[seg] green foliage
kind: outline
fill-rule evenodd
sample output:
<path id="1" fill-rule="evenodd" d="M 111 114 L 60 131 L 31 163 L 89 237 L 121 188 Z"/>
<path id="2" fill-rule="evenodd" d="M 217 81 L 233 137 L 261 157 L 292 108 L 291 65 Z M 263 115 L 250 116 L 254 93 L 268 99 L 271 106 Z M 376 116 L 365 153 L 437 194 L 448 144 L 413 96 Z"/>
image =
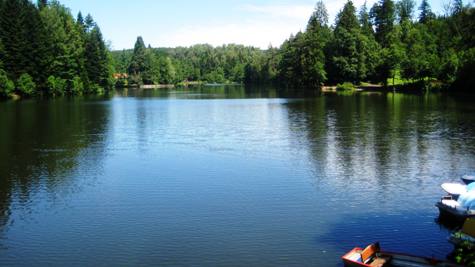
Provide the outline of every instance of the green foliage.
<path id="1" fill-rule="evenodd" d="M 411 21 L 413 17 L 414 13 L 415 4 L 414 0 L 401 0 L 396 4 L 398 19 L 399 17 L 399 23 L 401 24 L 406 21 Z"/>
<path id="2" fill-rule="evenodd" d="M 24 95 L 30 96 L 35 94 L 36 86 L 35 82 L 34 82 L 32 77 L 28 74 L 22 74 L 19 78 L 17 82 L 17 88 L 21 94 L 22 93 Z"/>
<path id="3" fill-rule="evenodd" d="M 475 265 L 475 248 L 474 246 L 471 242 L 465 241 L 456 246 L 454 253 L 453 251 L 453 257 L 455 260 L 457 264 L 462 264 L 465 266 L 474 267 Z"/>
<path id="4" fill-rule="evenodd" d="M 41 46 L 40 31 L 36 30 L 41 23 L 37 7 L 32 2 L 25 0 L 9 0 L 2 3 L 0 11 L 0 37 L 3 44 L 4 53 L 2 57 L 3 65 L 4 69 L 12 79 L 18 79 L 22 73 L 29 73 L 36 77 L 41 70 L 38 65 L 38 61 L 33 59 L 39 59 L 41 56 L 39 47 Z"/>
<path id="5" fill-rule="evenodd" d="M 380 45 L 384 48 L 389 47 L 391 43 L 390 34 L 393 30 L 395 19 L 395 3 L 391 0 L 380 0 L 380 2 L 374 4 L 373 8 L 371 10 L 370 15 L 373 20 L 373 24 L 376 28 L 375 35 L 376 39 Z"/>
<path id="6" fill-rule="evenodd" d="M 77 26 L 74 19 L 65 7 L 56 2 L 51 2 L 47 8 L 43 8 L 40 12 L 44 27 L 48 30 L 49 34 L 44 39 L 44 52 L 47 56 L 43 57 L 44 72 L 49 74 L 48 79 L 51 75 L 66 80 L 69 84 L 75 76 L 81 76 L 84 71 L 83 57 L 84 51 L 84 44 L 80 30 Z M 55 92 L 55 94 L 59 93 L 59 95 L 63 94 L 64 92 Z"/>
<path id="7" fill-rule="evenodd" d="M 112 53 L 113 60 L 117 73 L 129 73 L 129 85 L 152 84 L 165 84 L 195 81 L 203 81 L 208 79 L 217 80 L 213 77 L 216 77 L 220 80 L 231 81 L 241 83 L 247 81 L 259 82 L 246 76 L 246 66 L 252 64 L 258 66 L 255 70 L 263 73 L 254 73 L 256 77 L 260 77 L 267 81 L 274 79 L 276 71 L 276 53 L 277 49 L 273 48 L 266 50 L 238 45 L 231 44 L 217 47 L 213 47 L 209 45 L 196 45 L 191 47 L 163 48 L 157 48 L 145 47 L 141 45 L 139 50 L 135 52 L 131 50 L 116 51 Z M 223 73 L 224 79 L 221 77 L 219 68 L 221 68 Z M 143 56 L 140 56 L 143 50 Z"/>
<path id="8" fill-rule="evenodd" d="M 88 86 L 90 87 L 87 89 L 87 93 L 88 92 L 92 94 L 102 95 L 106 92 L 103 87 L 102 87 L 97 84 L 93 84 Z"/>
<path id="9" fill-rule="evenodd" d="M 405 78 L 409 78 L 421 80 L 426 77 L 435 77 L 439 66 L 439 61 L 437 55 L 437 46 L 435 45 L 435 41 L 424 25 L 415 26 L 409 29 L 405 42 L 406 50 L 406 56 L 402 63 L 402 76 Z"/>
<path id="10" fill-rule="evenodd" d="M 91 29 L 86 38 L 85 49 L 85 67 L 87 72 L 87 76 L 89 83 L 102 87 L 104 89 L 109 89 L 112 85 L 110 76 L 112 76 L 110 65 L 112 64 L 110 56 L 107 48 L 103 39 L 102 34 L 98 26 L 96 25 Z M 86 26 L 87 24 L 87 17 L 86 19 Z"/>
<path id="11" fill-rule="evenodd" d="M 422 2 L 420 22 L 414 20 L 415 0 L 400 0 L 396 3 L 392 0 L 379 0 L 369 12 L 364 4 L 357 17 L 355 7 L 351 1 L 347 2 L 337 17 L 334 27 L 328 26 L 328 14 L 322 1 L 318 2 L 309 20 L 305 31 L 293 35 L 278 48 L 270 48 L 266 50 L 236 45 L 213 47 L 209 45 L 196 45 L 191 47 L 163 48 L 147 48 L 143 40 L 138 38 L 134 50 L 117 51 L 112 54 L 116 72 L 129 74 L 129 84 L 154 84 L 183 83 L 203 81 L 212 82 L 234 82 L 255 83 L 278 82 L 288 87 L 298 87 L 304 90 L 314 90 L 326 83 L 332 84 L 372 82 L 387 85 L 405 83 L 421 84 L 432 81 L 454 83 L 454 88 L 469 88 L 473 82 L 474 64 L 471 50 L 475 45 L 475 22 L 474 8 L 463 6 L 459 0 L 454 4 L 450 14 L 443 17 L 436 17 L 431 11 L 427 1 Z M 117 80 L 116 86 L 126 86 L 125 81 Z"/>
<path id="12" fill-rule="evenodd" d="M 337 14 L 335 31 L 337 31 L 342 28 L 348 31 L 354 29 L 359 29 L 359 24 L 358 20 L 356 16 L 356 10 L 351 0 L 349 0 L 344 6 L 342 11 Z"/>
<path id="13" fill-rule="evenodd" d="M 422 2 L 419 8 L 420 11 L 419 20 L 420 23 L 427 23 L 431 20 L 435 18 L 435 14 L 431 11 L 430 3 L 429 5 L 428 0 L 422 0 Z"/>
<path id="14" fill-rule="evenodd" d="M 52 75 L 48 77 L 47 83 L 49 90 L 49 92 L 53 95 L 62 95 L 65 93 L 67 84 L 67 80 L 63 79 Z"/>
<path id="15" fill-rule="evenodd" d="M 342 84 L 338 84 L 337 86 L 337 90 L 340 91 L 355 91 L 356 89 L 356 88 L 353 84 L 349 82 L 346 82 Z"/>
<path id="16" fill-rule="evenodd" d="M 316 88 L 320 88 L 327 79 L 327 72 L 325 69 L 327 62 L 325 51 L 331 38 L 331 31 L 327 24 L 328 22 L 328 16 L 327 11 L 322 1 L 319 1 L 309 21 L 306 32 L 302 33 L 298 33 L 295 37 L 292 37 L 282 45 L 279 58 L 281 59 L 278 65 L 278 74 L 279 80 L 283 82 L 286 86 L 299 86 L 310 89 Z"/>
<path id="17" fill-rule="evenodd" d="M 84 91 L 84 84 L 82 80 L 79 76 L 77 76 L 73 78 L 71 86 L 71 92 L 74 94 L 79 95 L 83 93 Z"/>
<path id="18" fill-rule="evenodd" d="M 371 38 L 374 34 L 373 26 L 368 12 L 366 2 L 365 2 L 363 6 L 361 8 L 359 14 L 359 22 L 361 27 L 362 33 L 366 35 L 367 36 L 371 36 Z"/>
<path id="19" fill-rule="evenodd" d="M 14 91 L 15 87 L 14 83 L 8 77 L 6 73 L 3 69 L 0 69 L 0 95 L 6 97 L 8 97 Z"/>
<path id="20" fill-rule="evenodd" d="M 35 87 L 35 92 L 51 93 L 55 95 L 73 92 L 66 89 L 78 84 L 77 77 L 81 79 L 82 84 L 95 83 L 106 89 L 110 87 L 112 74 L 112 65 L 108 49 L 103 40 L 99 29 L 89 14 L 84 20 L 79 13 L 78 20 L 74 19 L 69 10 L 57 1 L 40 0 L 36 5 L 27 0 L 2 0 L 0 4 L 0 65 L 11 79 L 19 81 L 23 73 L 30 74 Z M 58 89 L 55 82 L 55 88 L 51 89 L 51 75 L 57 80 L 62 79 L 66 85 Z M 23 94 L 33 94 L 23 85 L 17 85 Z"/>
<path id="21" fill-rule="evenodd" d="M 159 76 L 158 83 L 165 84 L 172 84 L 175 82 L 176 76 L 176 72 L 171 60 L 169 57 L 165 57 L 167 58 L 161 58 L 158 60 L 159 64 L 159 70 L 155 70 L 160 74 L 158 74 Z M 223 75 L 221 79 L 224 79 L 224 73 L 222 70 L 218 69 L 213 72 L 218 72 Z M 206 76 L 204 80 L 207 80 Z"/>
<path id="22" fill-rule="evenodd" d="M 331 43 L 329 51 L 329 55 L 331 59 L 328 66 L 330 73 L 330 81 L 335 83 L 340 82 L 350 81 L 355 83 L 359 83 L 364 80 L 373 75 L 379 56 L 376 52 L 380 50 L 371 33 L 366 30 L 366 32 L 358 25 L 356 14 L 356 10 L 351 1 L 347 1 L 342 11 L 338 14 L 334 33 L 334 37 Z"/>
<path id="23" fill-rule="evenodd" d="M 265 53 L 261 53 L 256 55 L 253 61 L 247 64 L 243 70 L 238 64 L 234 69 L 237 69 L 235 76 L 234 74 L 235 79 L 231 80 L 239 82 L 243 81 L 247 84 L 263 84 L 270 83 L 275 81 L 277 76 L 277 71 L 279 60 L 279 50 L 271 47 Z"/>
<path id="24" fill-rule="evenodd" d="M 224 83 L 225 81 L 224 74 L 224 70 L 221 68 L 217 68 L 217 69 L 209 73 L 204 76 L 204 80 L 210 83 Z"/>
<path id="25" fill-rule="evenodd" d="M 48 4 L 48 1 L 46 0 L 38 0 L 38 4 L 37 4 L 40 9 L 41 9 L 45 8 Z"/>
<path id="26" fill-rule="evenodd" d="M 475 48 L 472 48 L 463 52 L 461 55 L 462 61 L 459 69 L 457 73 L 457 78 L 453 85 L 454 89 L 459 90 L 473 90 L 475 87 Z"/>
<path id="27" fill-rule="evenodd" d="M 149 59 L 146 52 L 146 47 L 142 37 L 138 37 L 136 41 L 132 58 L 128 68 L 128 72 L 130 79 L 129 83 L 141 85 L 143 84 L 143 79 L 142 74 L 147 71 L 150 67 L 150 62 L 147 62 Z"/>

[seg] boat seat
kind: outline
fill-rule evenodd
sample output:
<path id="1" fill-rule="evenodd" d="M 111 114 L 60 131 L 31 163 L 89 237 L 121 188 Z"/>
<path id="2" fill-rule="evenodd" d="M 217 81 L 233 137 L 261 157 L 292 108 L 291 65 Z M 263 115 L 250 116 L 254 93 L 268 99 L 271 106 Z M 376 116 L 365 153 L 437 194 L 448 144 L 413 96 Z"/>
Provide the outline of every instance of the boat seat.
<path id="1" fill-rule="evenodd" d="M 390 259 L 388 258 L 378 258 L 380 257 L 376 258 L 370 263 L 370 266 L 375 267 L 382 267 L 388 262 L 389 262 Z"/>
<path id="2" fill-rule="evenodd" d="M 442 201 L 442 205 L 443 204 L 447 206 L 455 209 L 461 205 L 456 201 L 452 199 L 448 200 L 450 199 L 443 199 Z"/>
<path id="3" fill-rule="evenodd" d="M 361 253 L 361 256 L 363 263 L 367 264 L 373 267 L 382 267 L 391 260 L 390 258 L 382 257 L 378 257 L 378 253 L 380 252 L 380 248 L 378 243 L 367 246 Z"/>

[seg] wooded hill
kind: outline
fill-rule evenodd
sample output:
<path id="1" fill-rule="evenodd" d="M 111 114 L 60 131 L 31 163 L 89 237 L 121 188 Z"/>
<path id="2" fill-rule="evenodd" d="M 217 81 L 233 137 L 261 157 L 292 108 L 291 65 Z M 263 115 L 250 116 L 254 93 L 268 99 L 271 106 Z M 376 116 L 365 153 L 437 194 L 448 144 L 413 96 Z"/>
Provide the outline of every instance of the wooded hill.
<path id="1" fill-rule="evenodd" d="M 237 45 L 227 45 L 214 48 L 209 45 L 197 45 L 186 48 L 148 48 L 140 36 L 133 50 L 115 51 L 113 54 L 116 70 L 129 74 L 128 84 L 144 84 L 175 83 L 185 81 L 264 83 L 271 82 L 294 88 L 318 89 L 325 84 L 335 85 L 346 82 L 357 84 L 368 82 L 386 85 L 391 82 L 402 84 L 417 83 L 424 87 L 434 82 L 460 89 L 474 87 L 475 43 L 475 15 L 474 8 L 464 5 L 461 0 L 455 0 L 446 6 L 445 14 L 437 16 L 433 13 L 427 0 L 423 0 L 418 9 L 414 0 L 381 0 L 369 8 L 365 5 L 357 9 L 351 1 L 347 2 L 337 16 L 334 24 L 330 25 L 327 11 L 323 1 L 318 2 L 305 30 L 292 36 L 279 48 L 270 48 L 265 50 Z"/>
<path id="2" fill-rule="evenodd" d="M 112 87 L 114 81 L 112 80 L 113 67 L 109 51 L 104 41 L 99 27 L 89 14 L 84 18 L 80 12 L 75 20 L 71 12 L 57 1 L 40 0 L 35 4 L 27 0 L 0 0 L 0 97 L 5 97 L 13 94 L 26 95 L 48 94 L 52 95 L 92 93 L 99 93 Z"/>

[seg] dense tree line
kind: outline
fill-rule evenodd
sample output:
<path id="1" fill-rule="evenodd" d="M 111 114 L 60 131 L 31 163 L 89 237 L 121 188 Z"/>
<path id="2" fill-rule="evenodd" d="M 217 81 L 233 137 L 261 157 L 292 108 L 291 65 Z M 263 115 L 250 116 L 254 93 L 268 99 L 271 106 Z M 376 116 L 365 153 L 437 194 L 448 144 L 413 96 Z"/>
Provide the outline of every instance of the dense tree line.
<path id="1" fill-rule="evenodd" d="M 172 84 L 187 81 L 200 81 L 212 83 L 217 83 L 236 82 L 240 83 L 245 81 L 246 72 L 250 72 L 250 68 L 259 68 L 259 72 L 262 72 L 262 68 L 266 68 L 267 54 L 277 51 L 273 47 L 266 51 L 256 48 L 233 44 L 216 47 L 204 44 L 196 45 L 189 47 L 165 48 L 153 48 L 146 46 L 142 38 L 138 37 L 135 46 L 133 50 L 114 51 L 113 56 L 116 70 L 121 73 L 128 73 L 128 84 Z M 265 74 L 272 76 L 275 70 L 269 70 L 270 74 Z M 262 79 L 267 81 L 268 77 L 253 77 Z"/>
<path id="2" fill-rule="evenodd" d="M 306 88 L 315 88 L 325 84 L 374 82 L 386 85 L 396 79 L 409 83 L 419 82 L 423 84 L 430 80 L 454 85 L 458 88 L 464 87 L 469 88 L 474 87 L 475 59 L 474 55 L 475 17 L 474 8 L 463 5 L 462 0 L 456 0 L 446 7 L 446 14 L 438 17 L 433 13 L 427 0 L 423 0 L 419 8 L 420 12 L 419 17 L 415 18 L 415 0 L 401 0 L 397 2 L 390 0 L 379 0 L 369 11 L 365 4 L 358 12 L 351 1 L 347 2 L 337 16 L 334 26 L 328 25 L 328 16 L 323 2 L 318 2 L 305 32 L 300 32 L 286 41 L 280 49 L 281 60 L 279 62 L 277 79 L 288 86 L 302 86 Z"/>
<path id="3" fill-rule="evenodd" d="M 35 4 L 28 0 L 0 0 L 0 96 L 8 96 L 14 93 L 22 95 L 28 95 L 49 94 L 54 95 L 92 93 L 97 93 L 109 89 L 113 83 L 112 77 L 113 69 L 111 57 L 102 35 L 99 27 L 90 15 L 84 18 L 80 12 L 76 20 L 69 10 L 57 1 L 40 0 Z"/>
<path id="4" fill-rule="evenodd" d="M 322 1 L 318 2 L 305 30 L 292 36 L 278 49 L 272 47 L 266 50 L 236 45 L 229 45 L 214 48 L 208 45 L 198 45 L 187 48 L 157 48 L 146 47 L 141 37 L 138 39 L 134 50 L 119 51 L 114 53 L 116 69 L 129 74 L 128 82 L 138 84 L 173 83 L 184 81 L 204 81 L 221 83 L 227 81 L 251 83 L 275 82 L 291 87 L 315 89 L 325 84 L 333 85 L 346 82 L 357 84 L 369 82 L 385 85 L 399 83 L 417 83 L 424 85 L 434 81 L 444 84 L 471 88 L 474 84 L 475 48 L 474 44 L 475 28 L 475 15 L 474 8 L 463 5 L 462 0 L 454 0 L 447 7 L 444 15 L 437 16 L 433 13 L 427 0 L 423 0 L 419 7 L 419 14 L 416 18 L 416 4 L 414 0 L 381 0 L 369 8 L 365 5 L 357 9 L 351 1 L 347 2 L 338 14 L 333 25 L 330 25 L 326 8 Z"/>

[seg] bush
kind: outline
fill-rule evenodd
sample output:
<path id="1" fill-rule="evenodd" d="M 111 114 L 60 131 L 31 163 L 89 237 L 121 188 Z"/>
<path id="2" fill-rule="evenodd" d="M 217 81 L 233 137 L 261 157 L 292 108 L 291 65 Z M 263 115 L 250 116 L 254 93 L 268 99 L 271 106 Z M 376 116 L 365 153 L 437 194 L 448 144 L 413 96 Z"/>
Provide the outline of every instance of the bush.
<path id="1" fill-rule="evenodd" d="M 20 92 L 25 95 L 31 95 L 35 94 L 36 86 L 36 85 L 31 76 L 30 75 L 25 73 L 21 75 L 17 82 L 17 87 Z"/>
<path id="2" fill-rule="evenodd" d="M 72 85 L 72 93 L 78 95 L 82 94 L 84 90 L 84 84 L 81 78 L 77 76 L 73 78 Z"/>
<path id="3" fill-rule="evenodd" d="M 15 87 L 14 82 L 9 79 L 5 71 L 1 69 L 0 70 L 0 95 L 7 96 L 9 96 L 14 91 Z"/>
<path id="4" fill-rule="evenodd" d="M 53 76 L 49 76 L 47 82 L 47 84 L 51 93 L 54 95 L 63 95 L 66 89 L 67 81 L 58 77 Z"/>
<path id="5" fill-rule="evenodd" d="M 355 91 L 356 89 L 356 88 L 352 83 L 346 82 L 342 84 L 338 84 L 337 87 L 337 91 Z"/>
<path id="6" fill-rule="evenodd" d="M 458 245 L 455 250 L 453 254 L 453 257 L 456 262 L 456 263 L 465 265 L 466 266 L 475 266 L 475 248 L 473 244 L 467 241 Z"/>
<path id="7" fill-rule="evenodd" d="M 128 81 L 127 79 L 119 78 L 121 79 L 117 79 L 115 83 L 115 87 L 118 88 L 124 88 L 128 87 Z"/>
<path id="8" fill-rule="evenodd" d="M 464 52 L 462 57 L 463 59 L 461 66 L 458 70 L 457 77 L 453 85 L 454 89 L 459 90 L 463 90 L 468 91 L 473 93 L 475 86 L 475 75 L 473 75 L 475 71 L 475 47 Z"/>
<path id="9" fill-rule="evenodd" d="M 224 76 L 224 72 L 222 68 L 218 68 L 218 69 L 212 71 L 204 76 L 204 78 L 207 82 L 212 83 L 223 83 L 226 81 Z"/>
<path id="10" fill-rule="evenodd" d="M 89 86 L 89 88 L 88 92 L 89 92 L 93 94 L 103 95 L 105 92 L 105 90 L 100 86 L 96 84 L 93 84 Z"/>

